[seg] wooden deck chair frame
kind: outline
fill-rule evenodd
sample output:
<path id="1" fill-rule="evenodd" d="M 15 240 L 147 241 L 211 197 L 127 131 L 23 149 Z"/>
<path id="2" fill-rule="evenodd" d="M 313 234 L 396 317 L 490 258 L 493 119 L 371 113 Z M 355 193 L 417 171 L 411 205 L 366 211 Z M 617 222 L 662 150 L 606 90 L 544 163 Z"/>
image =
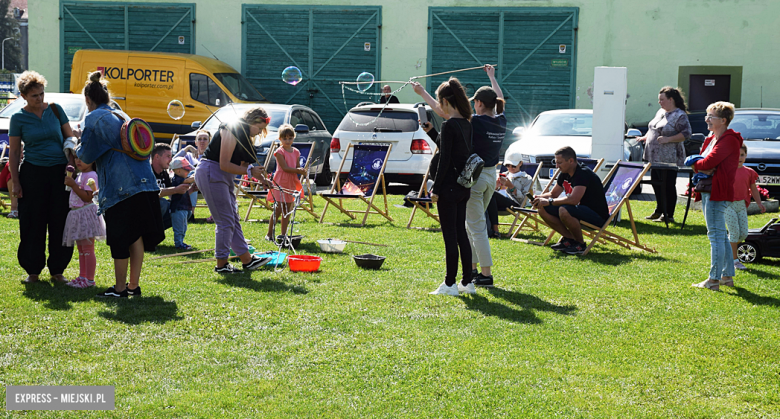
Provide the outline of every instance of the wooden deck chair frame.
<path id="1" fill-rule="evenodd" d="M 518 227 L 512 232 L 511 239 L 517 241 L 533 244 L 547 245 L 554 235 L 556 231 L 552 231 L 548 236 L 544 242 L 535 242 L 516 238 L 518 233 L 527 226 L 533 231 L 539 231 L 539 224 L 549 228 L 543 220 L 534 213 L 520 211 L 519 207 L 514 210 L 525 217 Z M 560 173 L 560 169 L 556 169 L 553 174 L 548 183 L 543 190 L 542 194 L 549 192 Z M 592 159 L 587 159 L 587 160 L 596 162 L 594 167 L 590 170 L 597 172 L 604 163 L 604 158 L 596 160 Z M 533 226 L 529 226 L 532 221 Z"/>
<path id="2" fill-rule="evenodd" d="M 312 186 L 311 180 L 307 174 L 298 176 L 303 187 L 304 195 L 298 208 L 304 210 L 317 220 L 320 215 L 314 211 L 314 207 L 313 196 L 316 192 L 316 188 Z M 311 147 L 304 166 L 305 167 L 310 166 L 312 157 L 315 153 L 317 143 L 305 143 L 311 145 Z M 323 170 L 325 169 L 323 165 Z"/>
<path id="3" fill-rule="evenodd" d="M 250 199 L 250 201 L 244 220 L 245 222 L 249 221 L 249 217 L 254 206 L 258 203 L 270 211 L 274 210 L 273 209 L 272 205 L 268 203 L 266 199 L 268 191 L 258 189 L 261 185 L 260 183 L 249 180 L 243 180 L 239 183 L 237 196 L 240 195 Z M 279 146 L 279 141 L 274 141 L 269 148 L 268 153 L 262 166 L 267 170 L 274 153 Z M 241 186 L 241 183 L 249 183 L 251 187 L 245 187 Z"/>
<path id="4" fill-rule="evenodd" d="M 407 229 L 416 229 L 434 231 L 439 231 L 442 229 L 438 228 L 412 227 L 412 223 L 418 209 L 437 222 L 440 223 L 438 214 L 433 211 L 433 204 L 430 198 L 430 194 L 427 189 L 427 183 L 430 173 L 430 166 L 425 174 L 417 197 L 409 199 L 413 206 L 411 215 L 407 224 Z"/>
<path id="5" fill-rule="evenodd" d="M 353 220 L 357 218 L 351 213 L 363 213 L 362 226 L 365 226 L 369 214 L 380 215 L 392 222 L 393 218 L 389 216 L 389 211 L 384 174 L 392 148 L 392 144 L 388 145 L 382 165 L 374 185 L 373 191 L 369 199 L 364 196 L 357 195 L 351 196 L 327 196 L 330 195 L 335 195 L 337 190 L 340 192 L 342 187 L 340 177 L 350 149 L 353 149 L 353 155 L 352 164 L 354 164 L 354 145 L 349 143 L 337 171 L 329 192 L 319 194 L 326 202 L 322 213 L 319 222 L 323 224 L 329 205 L 333 205 Z M 366 205 L 366 210 L 350 210 L 344 207 L 343 202 L 344 199 L 361 199 Z M 374 204 L 374 200 L 381 185 L 384 204 L 384 211 Z M 338 199 L 338 203 L 334 202 Z M 374 211 L 370 211 L 373 207 Z"/>

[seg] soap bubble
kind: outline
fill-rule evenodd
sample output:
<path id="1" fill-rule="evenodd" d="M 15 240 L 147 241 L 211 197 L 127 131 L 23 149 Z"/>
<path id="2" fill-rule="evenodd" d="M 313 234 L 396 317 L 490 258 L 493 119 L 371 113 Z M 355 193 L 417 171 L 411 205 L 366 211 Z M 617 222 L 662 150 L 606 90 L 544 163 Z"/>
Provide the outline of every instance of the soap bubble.
<path id="1" fill-rule="evenodd" d="M 356 80 L 357 84 L 357 89 L 362 92 L 364 92 L 371 88 L 374 82 L 374 77 L 371 73 L 363 72 L 358 76 Z"/>
<path id="2" fill-rule="evenodd" d="M 185 113 L 185 108 L 181 101 L 175 99 L 170 101 L 167 107 L 167 112 L 170 117 L 175 120 L 179 120 L 184 117 Z"/>
<path id="3" fill-rule="evenodd" d="M 295 66 L 289 66 L 283 70 L 282 75 L 282 80 L 286 83 L 294 86 L 302 81 L 302 74 L 299 68 Z"/>

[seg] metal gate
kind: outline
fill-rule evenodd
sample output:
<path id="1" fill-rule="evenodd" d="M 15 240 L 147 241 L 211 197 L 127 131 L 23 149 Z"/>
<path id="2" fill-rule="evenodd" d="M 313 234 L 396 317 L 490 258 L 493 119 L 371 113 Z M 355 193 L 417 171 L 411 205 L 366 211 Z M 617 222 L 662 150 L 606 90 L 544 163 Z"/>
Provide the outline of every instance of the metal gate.
<path id="1" fill-rule="evenodd" d="M 195 18 L 195 5 L 184 3 L 180 4 L 146 3 L 113 3 L 80 1 L 82 2 L 62 2 L 60 14 L 61 64 L 62 71 L 61 90 L 68 91 L 70 84 L 71 68 L 73 56 L 79 49 L 102 49 L 183 53 L 195 54 L 194 26 Z"/>
<path id="2" fill-rule="evenodd" d="M 333 133 L 345 114 L 345 103 L 339 81 L 355 81 L 361 72 L 370 72 L 380 81 L 380 41 L 381 7 L 330 6 L 243 5 L 242 72 L 263 95 L 273 103 L 288 104 L 296 103 L 311 107 L 320 115 L 329 130 Z M 281 79 L 282 71 L 289 66 L 296 66 L 301 70 L 303 77 L 302 82 L 294 86 L 284 83 Z M 351 107 L 362 101 L 374 101 L 376 97 L 347 92 L 346 107 Z M 379 92 L 375 85 L 370 91 Z"/>
<path id="3" fill-rule="evenodd" d="M 573 108 L 575 103 L 576 39 L 578 8 L 532 8 L 519 7 L 515 8 L 429 8 L 428 74 L 477 66 L 481 64 L 498 64 L 496 77 L 507 101 L 506 114 L 509 128 L 526 124 L 542 111 L 554 109 Z M 489 80 L 483 71 L 477 70 L 454 74 L 465 86 L 469 95 L 482 85 L 489 85 Z M 433 93 L 440 83 L 448 79 L 449 75 L 431 77 L 427 89 Z"/>

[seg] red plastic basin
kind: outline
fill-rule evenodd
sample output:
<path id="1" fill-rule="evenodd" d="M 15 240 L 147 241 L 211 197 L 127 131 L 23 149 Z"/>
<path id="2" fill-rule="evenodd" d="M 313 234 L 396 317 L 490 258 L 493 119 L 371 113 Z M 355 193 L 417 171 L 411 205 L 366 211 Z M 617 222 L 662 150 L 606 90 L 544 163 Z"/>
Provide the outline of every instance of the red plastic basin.
<path id="1" fill-rule="evenodd" d="M 288 262 L 290 270 L 294 272 L 313 272 L 318 271 L 321 263 L 322 258 L 317 256 L 303 255 L 292 255 L 288 257 Z"/>

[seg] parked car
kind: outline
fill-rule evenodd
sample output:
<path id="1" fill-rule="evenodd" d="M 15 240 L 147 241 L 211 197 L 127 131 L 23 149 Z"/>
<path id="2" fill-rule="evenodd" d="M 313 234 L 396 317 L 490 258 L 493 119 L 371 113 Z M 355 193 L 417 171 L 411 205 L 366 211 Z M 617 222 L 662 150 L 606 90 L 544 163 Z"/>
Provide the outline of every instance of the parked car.
<path id="1" fill-rule="evenodd" d="M 756 262 L 765 257 L 780 257 L 780 223 L 778 223 L 778 218 L 773 218 L 765 225 L 759 229 L 750 229 L 747 237 L 744 242 L 740 243 L 737 249 L 738 257 L 741 262 L 748 263 Z"/>
<path id="2" fill-rule="evenodd" d="M 387 106 L 370 103 L 363 103 L 351 109 L 343 119 L 334 133 L 331 143 L 330 168 L 335 173 L 344 158 L 344 154 L 349 144 L 391 144 L 392 148 L 385 170 L 385 182 L 396 182 L 408 184 L 418 188 L 427 170 L 436 146 L 421 127 L 418 108 L 424 108 L 426 118 L 440 132 L 442 119 L 423 103 L 411 104 L 394 104 Z M 344 164 L 343 171 L 348 171 L 351 163 L 351 154 Z"/>
<path id="3" fill-rule="evenodd" d="M 271 119 L 268 129 L 268 136 L 261 142 L 255 144 L 258 161 L 265 162 L 269 150 L 273 142 L 278 140 L 278 130 L 279 126 L 286 123 L 296 128 L 296 137 L 295 142 L 307 142 L 316 144 L 312 158 L 317 160 L 311 164 L 311 173 L 315 175 L 315 183 L 320 186 L 329 185 L 331 180 L 331 172 L 329 166 L 331 135 L 316 112 L 306 106 L 300 105 L 262 104 L 261 106 L 267 111 Z M 171 147 L 176 150 L 187 145 L 194 145 L 195 136 L 197 129 L 204 129 L 214 135 L 217 131 L 220 124 L 232 122 L 240 117 L 247 109 L 257 106 L 257 104 L 232 104 L 219 109 L 203 123 L 197 121 L 192 124 L 192 128 L 196 130 L 180 136 Z M 275 170 L 276 162 L 272 158 L 269 165 L 269 171 Z"/>
<path id="4" fill-rule="evenodd" d="M 46 102 L 59 104 L 64 110 L 68 118 L 72 128 L 77 128 L 86 115 L 87 111 L 84 95 L 80 94 L 60 93 L 45 93 L 44 99 Z M 0 143 L 8 143 L 8 134 L 11 116 L 25 106 L 27 103 L 23 98 L 19 97 L 0 111 Z M 112 101 L 111 106 L 117 109 L 122 110 L 117 103 Z"/>
<path id="5" fill-rule="evenodd" d="M 759 175 L 757 184 L 768 189 L 771 196 L 777 196 L 780 192 L 780 109 L 741 108 L 734 111 L 735 115 L 729 126 L 732 130 L 739 132 L 742 136 L 748 149 L 747 159 L 744 165 L 756 171 Z"/>
<path id="6" fill-rule="evenodd" d="M 555 169 L 554 154 L 560 147 L 571 146 L 579 157 L 590 158 L 599 156 L 591 156 L 593 110 L 579 109 L 566 109 L 542 112 L 538 115 L 528 128 L 516 128 L 512 133 L 521 138 L 509 146 L 506 152 L 515 152 L 521 154 L 524 162 L 529 163 L 535 163 L 542 162 L 542 170 L 539 178 L 550 179 Z M 636 141 L 636 137 L 640 133 L 633 129 L 626 133 L 624 140 L 624 151 L 623 160 L 634 161 L 641 161 L 643 152 L 643 143 Z"/>
<path id="7" fill-rule="evenodd" d="M 690 112 L 688 115 L 689 122 L 692 130 L 692 136 L 684 141 L 684 145 L 686 152 L 686 156 L 698 154 L 705 139 L 710 134 L 705 120 L 706 112 L 696 111 L 698 112 Z M 635 123 L 630 126 L 639 130 L 640 130 L 642 137 L 648 132 L 648 122 L 643 123 Z"/>

